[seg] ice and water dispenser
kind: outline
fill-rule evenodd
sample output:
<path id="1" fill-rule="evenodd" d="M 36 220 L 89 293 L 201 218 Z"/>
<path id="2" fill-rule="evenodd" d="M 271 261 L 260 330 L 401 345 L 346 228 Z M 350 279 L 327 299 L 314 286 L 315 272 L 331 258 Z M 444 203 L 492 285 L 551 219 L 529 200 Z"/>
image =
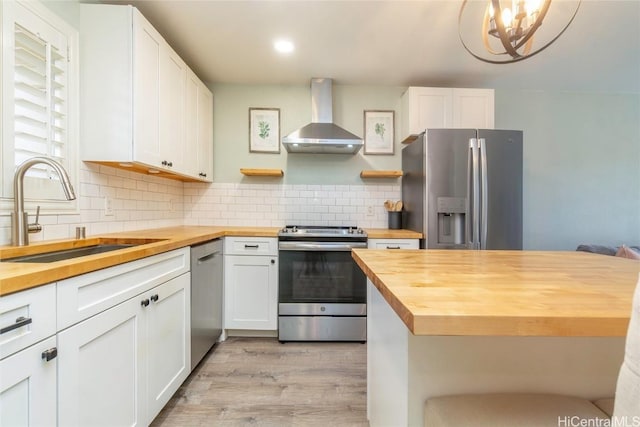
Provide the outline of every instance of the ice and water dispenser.
<path id="1" fill-rule="evenodd" d="M 437 204 L 438 238 L 437 242 L 440 244 L 465 244 L 465 227 L 466 205 L 466 198 L 456 197 L 437 197 Z"/>

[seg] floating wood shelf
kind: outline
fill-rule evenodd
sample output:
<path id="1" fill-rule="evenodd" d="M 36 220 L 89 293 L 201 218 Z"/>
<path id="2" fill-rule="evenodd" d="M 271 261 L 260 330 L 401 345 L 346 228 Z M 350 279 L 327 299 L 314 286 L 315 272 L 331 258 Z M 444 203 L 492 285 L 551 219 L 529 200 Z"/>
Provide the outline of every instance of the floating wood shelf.
<path id="1" fill-rule="evenodd" d="M 284 174 L 283 170 L 279 169 L 259 169 L 241 168 L 240 171 L 243 175 L 248 176 L 274 177 L 282 177 Z"/>
<path id="2" fill-rule="evenodd" d="M 362 170 L 360 174 L 360 178 L 397 178 L 403 176 L 403 172 L 399 170 Z"/>

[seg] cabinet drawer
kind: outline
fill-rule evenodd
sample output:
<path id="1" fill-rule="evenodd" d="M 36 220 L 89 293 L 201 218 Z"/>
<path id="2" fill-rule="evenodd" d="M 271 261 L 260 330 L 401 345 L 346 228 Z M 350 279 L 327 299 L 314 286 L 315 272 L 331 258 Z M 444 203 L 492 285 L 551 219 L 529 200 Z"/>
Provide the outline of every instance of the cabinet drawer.
<path id="1" fill-rule="evenodd" d="M 278 254 L 277 238 L 255 237 L 225 237 L 224 248 L 224 255 L 270 255 L 274 256 Z"/>
<path id="2" fill-rule="evenodd" d="M 0 360 L 43 339 L 56 333 L 56 305 L 55 301 L 56 295 L 56 284 L 50 284 L 4 296 L 0 300 L 0 327 L 3 331 L 0 335 Z"/>
<path id="3" fill-rule="evenodd" d="M 368 248 L 371 249 L 419 249 L 419 239 L 368 239 Z"/>
<path id="4" fill-rule="evenodd" d="M 189 248 L 187 247 L 141 259 L 68 279 L 58 282 L 57 291 L 57 301 L 58 331 L 66 328 L 80 321 L 96 314 L 182 274 L 190 270 Z"/>

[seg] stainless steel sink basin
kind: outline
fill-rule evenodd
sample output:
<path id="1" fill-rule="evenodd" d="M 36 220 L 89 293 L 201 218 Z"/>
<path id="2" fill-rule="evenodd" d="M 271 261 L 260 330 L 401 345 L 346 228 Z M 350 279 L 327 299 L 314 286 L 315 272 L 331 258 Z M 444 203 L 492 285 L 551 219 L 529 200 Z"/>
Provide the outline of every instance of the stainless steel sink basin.
<path id="1" fill-rule="evenodd" d="M 69 259 L 107 252 L 137 246 L 136 244 L 97 244 L 78 248 L 66 249 L 47 252 L 36 254 L 26 255 L 10 258 L 0 260 L 0 262 L 13 262 L 36 263 L 47 263 Z"/>

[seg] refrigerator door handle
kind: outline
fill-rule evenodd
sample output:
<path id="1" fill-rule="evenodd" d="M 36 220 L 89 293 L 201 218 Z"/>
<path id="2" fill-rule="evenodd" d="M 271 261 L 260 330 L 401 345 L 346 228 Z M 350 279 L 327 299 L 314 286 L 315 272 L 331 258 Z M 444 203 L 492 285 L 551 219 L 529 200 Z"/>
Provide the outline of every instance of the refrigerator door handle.
<path id="1" fill-rule="evenodd" d="M 480 191 L 481 195 L 480 204 L 481 204 L 480 227 L 480 241 L 479 239 L 480 249 L 485 250 L 487 246 L 488 226 L 488 189 L 487 164 L 486 141 L 483 137 L 478 140 L 478 146 L 480 157 L 480 169 L 479 171 L 480 175 L 481 187 Z"/>
<path id="2" fill-rule="evenodd" d="M 479 165 L 478 142 L 477 138 L 471 138 L 469 141 L 470 155 L 470 167 L 468 170 L 468 175 L 470 175 L 470 185 L 471 189 L 468 188 L 468 194 L 470 190 L 471 199 L 469 203 L 469 216 L 468 223 L 470 226 L 471 230 L 470 234 L 469 249 L 480 249 L 480 243 L 480 174 Z"/>

